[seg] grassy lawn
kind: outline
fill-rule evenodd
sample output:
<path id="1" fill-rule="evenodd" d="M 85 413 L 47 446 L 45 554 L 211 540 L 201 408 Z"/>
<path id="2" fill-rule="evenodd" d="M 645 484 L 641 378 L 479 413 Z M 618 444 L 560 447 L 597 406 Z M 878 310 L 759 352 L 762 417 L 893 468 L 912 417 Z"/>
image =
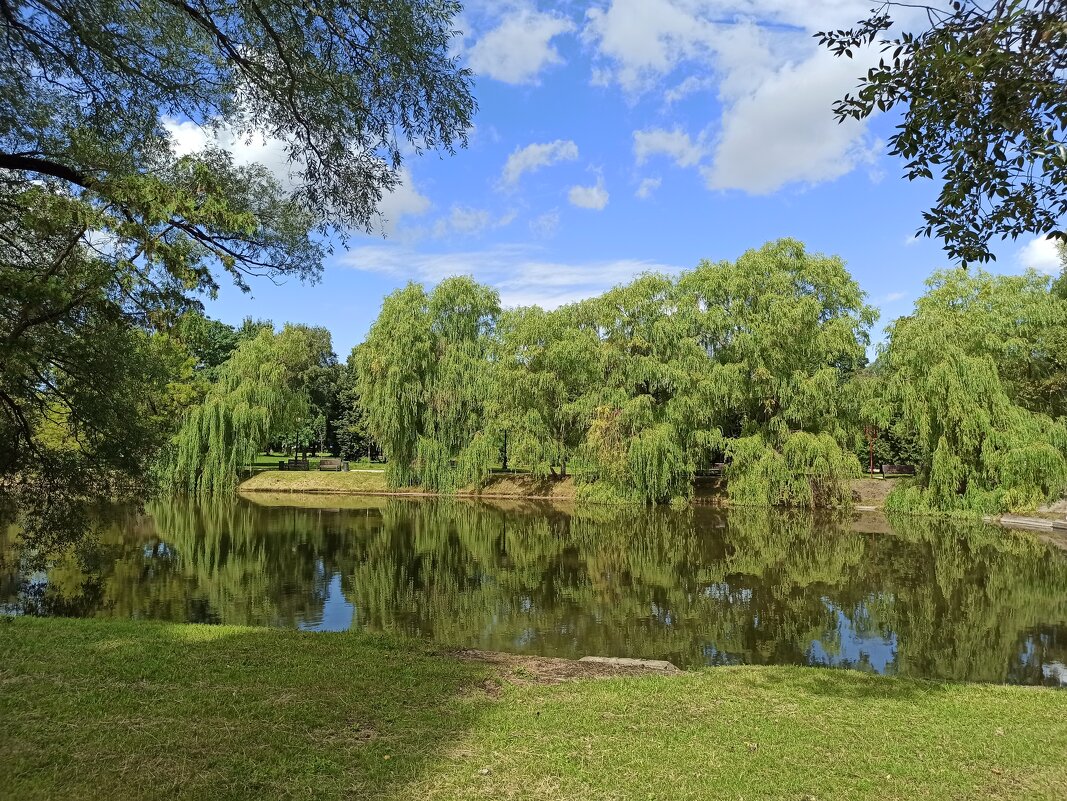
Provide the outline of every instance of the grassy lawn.
<path id="1" fill-rule="evenodd" d="M 349 472 L 321 472 L 314 468 L 308 471 L 292 471 L 264 470 L 245 480 L 239 487 L 243 493 L 289 493 L 416 494 L 427 494 L 421 487 L 391 488 L 386 485 L 384 466 L 353 463 Z M 563 501 L 574 501 L 576 486 L 573 479 L 557 480 L 537 479 L 525 475 L 502 474 L 493 477 L 482 490 L 460 491 L 460 495 L 477 494 L 489 497 L 540 498 Z"/>
<path id="2" fill-rule="evenodd" d="M 282 471 L 274 470 L 259 472 L 243 482 L 239 488 L 244 492 L 304 492 L 371 493 L 398 492 L 387 488 L 384 469 L 365 467 L 354 467 L 348 472 L 339 472 L 311 470 L 307 471 Z"/>
<path id="3" fill-rule="evenodd" d="M 795 668 L 724 668 L 673 676 L 584 679 L 552 685 L 538 683 L 522 666 L 498 666 L 434 655 L 423 646 L 352 634 L 305 634 L 287 631 L 129 622 L 0 619 L 0 785 L 4 797 L 23 799 L 146 798 L 229 798 L 800 799 L 1063 799 L 1067 785 L 1067 693 L 1046 689 L 941 684 L 874 677 L 851 672 Z"/>

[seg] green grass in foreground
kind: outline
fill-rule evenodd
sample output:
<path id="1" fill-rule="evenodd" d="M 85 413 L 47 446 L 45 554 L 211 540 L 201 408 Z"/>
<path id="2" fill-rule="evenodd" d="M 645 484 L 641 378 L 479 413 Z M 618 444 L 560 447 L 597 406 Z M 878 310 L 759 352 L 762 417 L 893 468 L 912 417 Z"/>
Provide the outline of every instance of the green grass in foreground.
<path id="1" fill-rule="evenodd" d="M 286 631 L 145 623 L 0 618 L 0 786 L 5 797 L 24 799 L 145 798 L 242 798 L 787 799 L 1063 799 L 1067 785 L 1067 693 L 1045 689 L 942 684 L 873 677 L 851 672 L 795 668 L 726 668 L 673 676 L 585 680 L 552 686 L 505 684 L 499 699 L 481 689 L 499 668 L 435 656 L 423 647 L 353 634 L 304 634 Z"/>

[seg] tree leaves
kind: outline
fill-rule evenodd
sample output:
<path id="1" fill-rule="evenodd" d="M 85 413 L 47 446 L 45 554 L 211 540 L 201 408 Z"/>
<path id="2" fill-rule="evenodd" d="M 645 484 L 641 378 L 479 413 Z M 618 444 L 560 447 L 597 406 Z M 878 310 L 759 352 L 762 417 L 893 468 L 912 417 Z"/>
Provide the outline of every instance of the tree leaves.
<path id="1" fill-rule="evenodd" d="M 921 448 L 918 483 L 912 490 L 895 492 L 887 502 L 900 510 L 985 513 L 1031 509 L 1045 501 L 1059 498 L 1067 487 L 1067 431 L 1063 416 L 1067 409 L 1062 388 L 1067 369 L 1060 351 L 1063 333 L 1067 328 L 1067 305 L 1048 291 L 1048 279 L 1032 273 L 1021 276 L 1002 276 L 953 270 L 935 274 L 912 316 L 899 319 L 890 329 L 890 341 L 881 360 L 885 382 L 881 389 L 884 400 L 900 409 L 898 426 L 915 433 Z"/>
<path id="2" fill-rule="evenodd" d="M 904 174 L 910 179 L 937 179 L 943 184 L 935 205 L 923 214 L 924 223 L 916 233 L 941 238 L 949 257 L 966 265 L 994 260 L 989 244 L 994 237 L 1014 239 L 1028 233 L 1063 235 L 1062 223 L 1067 211 L 1067 29 L 1067 0 L 1022 0 L 995 4 L 954 3 L 950 11 L 929 7 L 927 28 L 915 33 L 904 32 L 894 39 L 880 39 L 893 23 L 886 4 L 852 29 L 816 34 L 820 43 L 838 56 L 852 57 L 852 49 L 879 41 L 884 52 L 893 54 L 861 78 L 857 93 L 847 95 L 833 106 L 838 119 L 863 119 L 904 105 L 903 120 L 889 140 L 889 153 L 905 158 Z"/>
<path id="3" fill-rule="evenodd" d="M 764 492 L 736 454 L 730 496 L 799 505 L 848 503 L 847 478 L 859 468 L 849 446 L 854 427 L 845 382 L 864 361 L 867 330 L 876 316 L 839 259 L 807 254 L 800 243 L 784 239 L 744 254 L 736 263 L 703 264 L 677 279 L 650 273 L 596 297 L 549 312 L 535 307 L 498 312 L 495 293 L 464 278 L 447 279 L 430 294 L 414 283 L 388 297 L 357 358 L 361 401 L 373 436 L 384 445 L 389 461 L 389 481 L 447 490 L 484 481 L 497 449 L 506 443 L 508 462 L 540 476 L 563 475 L 575 465 L 581 481 L 612 497 L 654 504 L 689 497 L 695 471 L 734 454 L 741 440 L 757 444 L 766 460 L 781 462 L 785 479 Z"/>

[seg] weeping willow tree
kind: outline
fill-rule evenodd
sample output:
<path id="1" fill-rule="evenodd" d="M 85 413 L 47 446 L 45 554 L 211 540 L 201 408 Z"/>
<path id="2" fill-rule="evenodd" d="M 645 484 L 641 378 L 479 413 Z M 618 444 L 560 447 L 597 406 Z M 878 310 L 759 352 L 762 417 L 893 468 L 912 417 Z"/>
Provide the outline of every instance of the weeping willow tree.
<path id="1" fill-rule="evenodd" d="M 520 308 L 503 313 L 497 324 L 492 370 L 490 414 L 502 438 L 506 431 L 506 456 L 510 464 L 520 465 L 539 477 L 566 476 L 569 464 L 575 459 L 588 433 L 595 405 L 590 389 L 598 385 L 603 374 L 598 334 L 591 325 L 579 325 L 574 305 L 548 312 L 537 307 Z"/>
<path id="2" fill-rule="evenodd" d="M 217 380 L 201 403 L 186 415 L 165 460 L 163 469 L 164 481 L 172 490 L 216 497 L 234 492 L 238 484 L 240 471 L 253 461 L 257 453 L 271 440 L 284 436 L 306 423 L 310 412 L 307 382 L 317 369 L 333 357 L 328 331 L 303 326 L 287 325 L 280 334 L 266 328 L 242 343 L 219 369 Z"/>
<path id="3" fill-rule="evenodd" d="M 414 282 L 386 297 L 380 314 L 356 355 L 357 386 L 369 433 L 380 444 L 387 459 L 387 480 L 391 486 L 421 485 L 436 491 L 449 491 L 465 485 L 485 482 L 498 450 L 492 431 L 486 430 L 485 405 L 489 390 L 490 373 L 488 358 L 491 336 L 499 310 L 498 293 L 463 276 L 444 280 L 430 294 Z"/>
<path id="4" fill-rule="evenodd" d="M 896 404 L 921 445 L 921 458 L 916 482 L 893 492 L 887 502 L 890 507 L 905 511 L 992 513 L 1030 509 L 1046 501 L 1060 498 L 1067 487 L 1067 424 L 1062 416 L 1054 416 L 1064 400 L 1045 390 L 1062 380 L 1059 343 L 1067 323 L 1067 304 L 1050 292 L 1048 279 L 1033 272 L 1020 276 L 1002 276 L 954 270 L 938 273 L 928 282 L 929 290 L 917 303 L 914 313 L 893 323 L 885 356 L 885 404 Z"/>
<path id="5" fill-rule="evenodd" d="M 695 339 L 687 335 L 684 319 L 676 313 L 676 286 L 668 276 L 649 274 L 578 306 L 578 319 L 598 333 L 602 376 L 590 391 L 596 406 L 585 449 L 598 477 L 622 494 L 644 502 L 661 502 L 686 498 L 691 494 L 694 468 L 694 433 L 701 415 L 694 405 L 694 388 L 708 361 Z"/>
<path id="6" fill-rule="evenodd" d="M 846 384 L 857 368 L 865 365 L 868 331 L 877 315 L 839 258 L 808 254 L 800 242 L 780 240 L 743 254 L 736 262 L 704 263 L 678 280 L 678 306 L 690 333 L 710 362 L 692 387 L 693 401 L 704 414 L 692 441 L 704 444 L 709 455 L 728 459 L 728 490 L 731 501 L 738 504 L 837 505 L 850 503 L 849 478 L 859 474 L 859 462 L 851 451 L 854 432 Z"/>

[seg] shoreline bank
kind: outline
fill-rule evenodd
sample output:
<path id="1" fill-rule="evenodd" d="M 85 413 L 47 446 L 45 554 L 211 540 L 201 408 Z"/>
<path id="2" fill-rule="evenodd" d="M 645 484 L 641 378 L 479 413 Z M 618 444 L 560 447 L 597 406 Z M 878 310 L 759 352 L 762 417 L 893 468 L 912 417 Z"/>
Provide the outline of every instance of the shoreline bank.
<path id="1" fill-rule="evenodd" d="M 421 498 L 456 498 L 464 500 L 505 501 L 547 503 L 562 507 L 573 507 L 579 500 L 574 479 L 541 479 L 520 475 L 495 476 L 482 491 L 465 490 L 447 494 L 426 491 L 417 487 L 402 489 L 389 488 L 385 483 L 384 471 L 360 470 L 347 472 L 292 472 L 266 471 L 249 478 L 239 486 L 238 492 L 253 502 L 272 496 L 316 496 L 323 499 L 348 497 Z M 1026 531 L 1067 551 L 1067 520 L 1013 515 L 998 516 L 987 516 L 975 519 L 1013 531 Z M 884 499 L 893 484 L 879 479 L 856 479 L 852 485 L 861 498 L 850 511 L 859 515 L 872 514 L 885 515 Z M 721 483 L 701 487 L 693 500 L 695 506 L 729 508 Z"/>
<path id="2" fill-rule="evenodd" d="M 577 500 L 577 487 L 572 477 L 561 479 L 542 479 L 521 475 L 495 475 L 482 490 L 463 490 L 446 494 L 428 491 L 419 487 L 397 489 L 386 486 L 384 471 L 356 470 L 347 472 L 295 472 L 267 471 L 259 473 L 241 483 L 237 491 L 242 494 L 273 493 L 295 493 L 325 495 L 368 495 L 388 497 L 448 497 L 520 500 L 540 500 L 564 503 L 572 503 Z"/>

